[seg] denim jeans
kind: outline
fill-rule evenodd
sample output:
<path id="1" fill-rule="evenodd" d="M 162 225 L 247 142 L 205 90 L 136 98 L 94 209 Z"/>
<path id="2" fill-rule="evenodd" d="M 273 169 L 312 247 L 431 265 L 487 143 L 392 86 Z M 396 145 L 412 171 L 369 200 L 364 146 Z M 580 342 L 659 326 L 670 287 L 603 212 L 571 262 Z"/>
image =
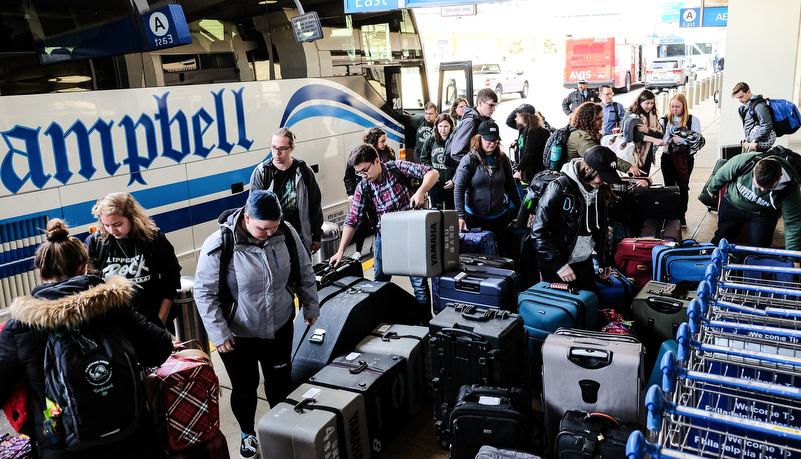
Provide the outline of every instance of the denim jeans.
<path id="1" fill-rule="evenodd" d="M 410 276 L 409 278 L 417 301 L 421 306 L 428 306 L 430 303 L 430 293 L 427 278 Z M 381 235 L 379 234 L 376 238 L 374 244 L 374 259 L 373 264 L 375 281 L 388 282 L 391 280 L 391 276 L 383 273 L 382 266 Z"/>
<path id="2" fill-rule="evenodd" d="M 711 242 L 717 244 L 723 237 L 732 242 L 738 236 L 744 224 L 748 223 L 748 244 L 757 247 L 771 247 L 773 240 L 773 236 L 781 211 L 776 209 L 766 208 L 759 213 L 747 212 L 737 208 L 724 196 L 720 201 L 720 207 L 718 211 L 718 228 Z"/>

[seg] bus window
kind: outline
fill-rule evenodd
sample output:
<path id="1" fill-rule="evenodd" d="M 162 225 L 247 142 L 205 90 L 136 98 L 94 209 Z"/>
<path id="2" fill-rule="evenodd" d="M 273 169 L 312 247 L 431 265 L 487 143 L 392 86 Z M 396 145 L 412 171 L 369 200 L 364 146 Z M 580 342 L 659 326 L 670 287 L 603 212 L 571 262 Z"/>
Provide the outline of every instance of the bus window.
<path id="1" fill-rule="evenodd" d="M 441 98 L 443 102 L 442 112 L 448 109 L 457 97 L 466 97 L 467 93 L 465 74 L 463 70 L 444 70 L 442 78 L 443 84 L 441 89 L 442 93 Z"/>
<path id="2" fill-rule="evenodd" d="M 421 69 L 418 67 L 404 67 L 401 69 L 402 85 L 402 107 L 406 109 L 422 109 L 428 101 L 424 100 L 424 94 L 423 89 L 424 83 L 422 78 Z"/>

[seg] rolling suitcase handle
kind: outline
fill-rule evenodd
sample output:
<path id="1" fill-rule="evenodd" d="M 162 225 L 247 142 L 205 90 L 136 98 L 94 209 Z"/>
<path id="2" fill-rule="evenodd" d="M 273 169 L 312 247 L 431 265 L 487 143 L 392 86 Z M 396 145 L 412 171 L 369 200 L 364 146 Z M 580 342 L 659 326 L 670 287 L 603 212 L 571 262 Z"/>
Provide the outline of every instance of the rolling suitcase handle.
<path id="1" fill-rule="evenodd" d="M 454 307 L 455 311 L 461 312 L 462 317 L 466 320 L 484 322 L 488 321 L 494 318 L 502 319 L 506 319 L 510 317 L 510 313 L 504 310 L 491 308 L 483 311 L 479 314 L 475 314 L 478 308 L 474 305 L 461 303 L 446 303 L 446 307 L 450 306 Z"/>
<path id="2" fill-rule="evenodd" d="M 609 366 L 612 362 L 612 353 L 605 350 L 570 347 L 568 355 L 568 360 L 585 369 L 597 369 Z"/>

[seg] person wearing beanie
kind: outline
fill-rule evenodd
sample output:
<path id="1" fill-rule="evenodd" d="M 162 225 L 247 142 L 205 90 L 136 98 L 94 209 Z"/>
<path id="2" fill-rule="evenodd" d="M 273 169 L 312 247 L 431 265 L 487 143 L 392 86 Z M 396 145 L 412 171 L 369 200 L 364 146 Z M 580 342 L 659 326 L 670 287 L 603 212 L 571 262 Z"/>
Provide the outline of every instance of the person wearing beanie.
<path id="1" fill-rule="evenodd" d="M 607 226 L 606 203 L 617 199 L 608 185 L 622 182 L 616 170 L 616 154 L 606 147 L 598 146 L 592 148 L 581 158 L 574 159 L 565 164 L 561 170 L 562 176 L 552 181 L 545 190 L 537 205 L 534 223 L 531 230 L 537 258 L 543 281 L 547 282 L 568 283 L 571 287 L 597 292 L 592 256 L 593 250 L 597 253 L 599 264 L 603 269 L 601 278 L 606 279 L 611 274 L 612 258 L 611 247 L 606 236 Z"/>
<path id="2" fill-rule="evenodd" d="M 265 381 L 265 393 L 271 407 L 285 399 L 291 391 L 291 352 L 293 336 L 294 298 L 288 286 L 292 285 L 297 293 L 306 325 L 312 326 L 320 315 L 315 275 L 307 252 L 296 230 L 282 221 L 282 212 L 279 198 L 272 191 L 258 190 L 251 192 L 243 208 L 226 210 L 217 220 L 222 227 L 206 239 L 200 251 L 194 285 L 194 299 L 212 344 L 216 347 L 231 381 L 231 409 L 241 429 L 240 457 L 244 459 L 258 458 L 260 454 L 255 429 L 259 364 Z M 232 231 L 233 245 L 227 266 L 222 268 L 226 281 L 221 284 L 220 279 L 224 228 Z M 223 303 L 228 298 L 222 285 L 227 286 L 234 304 L 225 309 Z"/>

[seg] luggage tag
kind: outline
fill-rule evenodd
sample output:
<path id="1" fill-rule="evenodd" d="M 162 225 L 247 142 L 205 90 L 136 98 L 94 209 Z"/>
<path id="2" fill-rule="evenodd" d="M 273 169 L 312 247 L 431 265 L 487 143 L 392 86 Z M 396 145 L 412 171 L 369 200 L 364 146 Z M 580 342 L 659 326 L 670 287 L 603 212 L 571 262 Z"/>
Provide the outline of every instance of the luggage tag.
<path id="1" fill-rule="evenodd" d="M 326 331 L 325 329 L 317 328 L 319 329 L 315 329 L 311 336 L 309 337 L 309 341 L 313 343 L 319 344 L 323 344 L 325 336 Z"/>

